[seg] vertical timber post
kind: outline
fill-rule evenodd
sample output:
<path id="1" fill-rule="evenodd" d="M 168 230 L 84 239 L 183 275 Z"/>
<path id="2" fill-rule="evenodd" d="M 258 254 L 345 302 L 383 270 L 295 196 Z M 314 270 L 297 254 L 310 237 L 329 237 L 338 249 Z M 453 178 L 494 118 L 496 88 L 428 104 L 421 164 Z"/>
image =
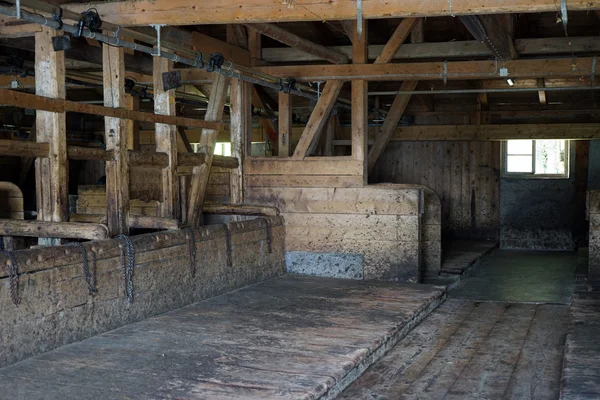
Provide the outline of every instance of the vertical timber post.
<path id="1" fill-rule="evenodd" d="M 230 204 L 243 204 L 244 200 L 243 195 L 244 191 L 243 170 L 246 151 L 245 150 L 245 143 L 247 135 L 247 129 L 252 128 L 247 125 L 247 117 L 249 109 L 247 90 L 250 89 L 247 84 L 237 78 L 231 81 L 230 108 L 230 127 L 231 155 L 238 158 L 239 164 L 238 168 L 230 169 Z"/>
<path id="2" fill-rule="evenodd" d="M 36 175 L 37 219 L 43 221 L 63 222 L 68 220 L 68 164 L 66 148 L 66 122 L 65 113 L 42 111 L 36 111 L 36 141 L 49 143 L 49 158 L 38 158 L 35 162 Z M 65 80 L 65 69 L 64 52 L 54 51 L 52 44 L 52 37 L 61 33 L 47 27 L 42 27 L 41 31 L 35 33 L 35 76 L 36 94 L 45 97 L 64 99 L 66 95 Z M 46 238 L 40 238 L 38 244 L 43 245 L 57 245 L 61 243 L 60 239 Z"/>
<path id="3" fill-rule="evenodd" d="M 128 121 L 119 118 L 105 117 L 105 139 L 106 149 L 115 151 L 113 160 L 106 162 L 107 226 L 111 237 L 121 234 L 129 235 L 128 218 L 130 201 L 129 182 L 128 149 Z M 102 44 L 103 62 L 104 107 L 123 108 L 127 105 L 124 88 L 124 77 L 125 73 L 124 62 L 124 52 L 123 48 Z"/>
<path id="4" fill-rule="evenodd" d="M 292 99 L 290 94 L 280 91 L 278 94 L 279 111 L 278 118 L 278 153 L 279 157 L 291 157 L 292 125 Z"/>
<path id="5" fill-rule="evenodd" d="M 155 131 L 156 151 L 168 154 L 168 167 L 162 170 L 162 195 L 161 216 L 165 218 L 179 218 L 179 180 L 177 176 L 177 126 L 171 125 L 157 123 L 155 126 Z M 153 66 L 154 102 L 154 110 L 156 114 L 169 115 L 176 115 L 175 102 L 174 90 L 164 91 L 163 86 L 162 74 L 171 71 L 173 67 L 173 62 L 167 59 L 160 57 L 153 57 Z"/>
<path id="6" fill-rule="evenodd" d="M 364 80 L 353 80 L 351 84 L 352 98 L 352 158 L 363 165 L 363 185 L 368 184 L 368 165 L 367 161 L 368 147 L 368 81 Z M 364 64 L 368 62 L 367 46 L 368 44 L 367 20 L 362 20 L 362 32 L 359 38 L 357 27 L 354 28 L 353 43 L 353 63 Z"/>

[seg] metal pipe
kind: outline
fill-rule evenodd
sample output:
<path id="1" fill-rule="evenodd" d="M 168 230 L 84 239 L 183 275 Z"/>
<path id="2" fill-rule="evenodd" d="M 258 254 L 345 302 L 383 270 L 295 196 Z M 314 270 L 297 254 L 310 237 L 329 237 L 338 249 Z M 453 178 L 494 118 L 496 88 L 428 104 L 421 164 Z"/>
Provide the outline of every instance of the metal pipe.
<path id="1" fill-rule="evenodd" d="M 247 76 L 235 71 L 242 69 L 229 61 L 227 67 L 215 68 L 214 72 L 233 78 L 240 79 L 247 82 L 271 88 L 277 91 L 281 91 L 282 87 L 279 83 L 279 78 L 272 77 L 273 83 L 259 77 Z M 82 31 L 81 36 L 97 40 L 101 42 L 120 47 L 136 50 L 146 54 L 155 55 L 156 53 L 152 47 L 121 40 L 117 37 L 113 37 L 97 32 L 93 32 L 86 28 Z M 78 35 L 78 28 L 74 26 L 65 25 L 60 22 L 48 18 L 41 15 L 22 10 L 21 13 L 21 19 L 58 30 L 60 29 L 72 34 Z M 196 68 L 203 69 L 205 65 L 201 65 L 200 55 L 195 59 L 180 56 L 174 53 L 166 51 L 162 51 L 160 56 L 176 62 Z M 318 100 L 318 96 L 296 88 L 290 90 L 290 93 L 299 96 L 308 98 L 314 100 Z M 16 17 L 16 11 L 11 7 L 0 5 L 0 13 L 12 17 Z"/>
<path id="2" fill-rule="evenodd" d="M 405 91 L 380 91 L 368 92 L 368 96 L 399 95 L 397 94 L 406 95 L 418 95 L 441 94 L 467 94 L 490 93 L 503 93 L 553 91 L 587 91 L 600 90 L 600 86 L 581 86 L 577 87 L 555 87 L 533 88 L 502 88 L 480 89 L 467 89 L 445 90 L 427 90 Z"/>

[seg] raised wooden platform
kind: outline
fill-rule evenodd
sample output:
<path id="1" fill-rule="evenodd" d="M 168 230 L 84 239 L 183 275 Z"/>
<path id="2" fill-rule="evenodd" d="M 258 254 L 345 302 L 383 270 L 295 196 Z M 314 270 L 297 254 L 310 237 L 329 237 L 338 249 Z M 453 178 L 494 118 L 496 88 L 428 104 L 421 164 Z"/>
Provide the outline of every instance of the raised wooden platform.
<path id="1" fill-rule="evenodd" d="M 442 259 L 441 270 L 440 275 L 459 275 L 464 274 L 467 270 L 471 268 L 487 255 L 493 251 L 498 247 L 498 242 L 494 241 L 470 241 L 465 240 L 463 241 L 449 241 L 443 242 Z"/>
<path id="2" fill-rule="evenodd" d="M 138 399 L 158 398 L 213 399 L 267 398 L 288 399 L 328 399 L 334 397 L 388 350 L 414 326 L 440 303 L 444 295 L 443 290 L 432 286 L 291 276 L 285 276 L 241 289 L 188 307 L 132 324 L 0 369 L 1 397 L 13 399 Z"/>

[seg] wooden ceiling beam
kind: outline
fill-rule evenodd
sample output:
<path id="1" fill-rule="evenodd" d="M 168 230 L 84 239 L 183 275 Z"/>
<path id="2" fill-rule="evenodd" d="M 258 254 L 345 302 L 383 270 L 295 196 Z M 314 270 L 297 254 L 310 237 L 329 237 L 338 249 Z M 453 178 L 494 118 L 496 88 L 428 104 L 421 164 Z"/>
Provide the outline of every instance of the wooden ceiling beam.
<path id="1" fill-rule="evenodd" d="M 476 40 L 484 43 L 495 57 L 501 60 L 510 60 L 518 58 L 518 54 L 514 45 L 512 34 L 510 31 L 511 25 L 502 20 L 502 16 L 492 15 L 481 15 L 477 16 L 471 15 L 461 16 L 460 19 Z"/>
<path id="2" fill-rule="evenodd" d="M 151 24 L 184 25 L 278 22 L 293 21 L 349 20 L 356 19 L 356 2 L 348 0 L 337 1 L 333 6 L 330 0 L 296 0 L 297 6 L 288 9 L 278 0 L 267 0 L 248 2 L 225 0 L 207 0 L 200 2 L 196 0 L 141 0 L 139 1 L 127 1 L 68 4 L 67 8 L 76 12 L 83 12 L 91 8 L 96 8 L 103 20 L 122 26 L 147 25 Z M 556 0 L 507 0 L 500 2 L 493 0 L 466 0 L 454 3 L 443 0 L 432 0 L 425 2 L 421 0 L 408 0 L 400 2 L 392 2 L 380 0 L 370 0 L 364 2 L 363 13 L 364 19 L 420 17 L 514 13 L 557 12 Z M 600 0 L 570 0 L 568 5 L 569 11 L 600 10 Z"/>
<path id="3" fill-rule="evenodd" d="M 392 57 L 393 60 L 427 59 L 432 58 L 447 59 L 469 57 L 490 57 L 492 53 L 485 44 L 474 40 L 466 41 L 427 43 L 404 43 Z M 515 51 L 522 56 L 536 56 L 548 54 L 575 54 L 600 52 L 600 41 L 595 37 L 561 37 L 556 38 L 532 38 L 515 40 Z M 295 62 L 312 62 L 321 60 L 317 56 L 308 54 L 293 48 L 263 48 L 262 55 L 265 62 L 272 63 Z M 382 52 L 384 45 L 369 45 L 368 50 L 368 59 L 375 60 Z M 327 48 L 344 54 L 352 58 L 352 46 L 328 46 Z"/>
<path id="4" fill-rule="evenodd" d="M 408 37 L 419 20 L 418 18 L 405 18 L 400 23 L 388 41 L 375 61 L 374 64 L 385 64 L 391 61 L 393 57 Z"/>
<path id="5" fill-rule="evenodd" d="M 322 59 L 335 64 L 344 64 L 348 63 L 349 59 L 345 54 L 339 53 L 324 46 L 310 41 L 292 33 L 274 24 L 248 24 L 245 26 L 284 44 L 302 51 L 308 54 L 314 55 Z"/>
<path id="6" fill-rule="evenodd" d="M 441 80 L 446 76 L 448 80 L 468 80 L 495 79 L 499 78 L 496 61 L 491 60 L 483 61 L 467 61 L 433 62 L 382 64 L 312 65 L 262 67 L 256 68 L 261 72 L 284 78 L 292 76 L 301 81 L 342 80 L 353 80 L 360 79 L 384 81 L 421 80 Z M 591 76 L 593 57 L 580 57 L 575 69 L 570 58 L 535 59 L 507 61 L 505 65 L 508 69 L 510 78 L 537 78 L 542 77 L 563 78 L 587 76 Z"/>

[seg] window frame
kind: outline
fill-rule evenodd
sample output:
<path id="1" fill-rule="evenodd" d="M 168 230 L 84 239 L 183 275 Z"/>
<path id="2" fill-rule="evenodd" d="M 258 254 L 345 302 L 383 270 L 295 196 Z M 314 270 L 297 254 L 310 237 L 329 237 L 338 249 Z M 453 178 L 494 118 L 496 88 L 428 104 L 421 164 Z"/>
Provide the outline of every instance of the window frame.
<path id="1" fill-rule="evenodd" d="M 508 160 L 507 148 L 508 140 L 503 140 L 501 148 L 501 170 L 503 178 L 516 179 L 569 179 L 570 175 L 570 140 L 564 139 L 552 139 L 563 141 L 565 144 L 565 172 L 562 174 L 535 174 L 536 158 L 536 139 L 522 139 L 525 140 L 532 140 L 532 172 L 511 172 L 507 171 L 507 158 Z M 512 140 L 520 140 L 518 139 L 509 139 Z"/>

